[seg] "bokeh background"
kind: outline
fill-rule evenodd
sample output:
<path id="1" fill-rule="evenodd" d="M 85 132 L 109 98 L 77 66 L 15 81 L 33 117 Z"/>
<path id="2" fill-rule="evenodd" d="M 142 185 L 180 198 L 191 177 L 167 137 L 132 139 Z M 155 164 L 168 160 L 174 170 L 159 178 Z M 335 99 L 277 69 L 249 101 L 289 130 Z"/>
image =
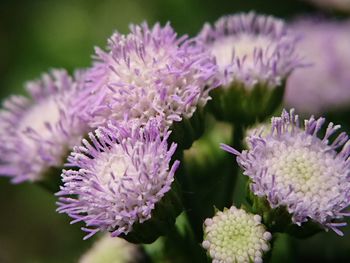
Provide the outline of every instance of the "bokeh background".
<path id="1" fill-rule="evenodd" d="M 43 72 L 53 67 L 65 68 L 72 72 L 74 68 L 89 67 L 94 46 L 105 46 L 107 37 L 115 30 L 127 32 L 129 23 L 138 23 L 146 20 L 151 24 L 159 21 L 163 24 L 169 20 L 179 34 L 195 35 L 206 21 L 212 22 L 222 15 L 243 11 L 254 10 L 261 13 L 271 14 L 288 19 L 304 14 L 319 14 L 321 13 L 306 3 L 296 0 L 217 0 L 213 1 L 201 0 L 80 0 L 0 0 L 0 97 L 1 101 L 11 93 L 23 93 L 23 82 L 37 78 Z M 51 194 L 38 186 L 29 184 L 11 185 L 6 178 L 0 178 L 0 263 L 63 263 L 76 262 L 81 254 L 91 245 L 91 241 L 82 241 L 83 234 L 77 225 L 69 225 L 69 219 L 64 215 L 60 215 L 55 212 L 55 197 Z M 350 262 L 350 235 L 341 238 L 332 233 L 325 233 L 306 240 L 299 241 L 291 240 L 293 250 L 287 251 L 284 242 L 279 242 L 273 256 L 273 262 Z M 335 13 L 321 15 L 330 15 L 340 17 Z"/>

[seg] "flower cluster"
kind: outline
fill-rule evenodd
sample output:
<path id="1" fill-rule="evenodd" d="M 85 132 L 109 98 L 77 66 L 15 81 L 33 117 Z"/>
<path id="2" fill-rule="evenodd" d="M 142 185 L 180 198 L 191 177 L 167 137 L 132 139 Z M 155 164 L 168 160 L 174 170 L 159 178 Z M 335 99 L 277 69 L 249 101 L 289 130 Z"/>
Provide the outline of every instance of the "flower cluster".
<path id="1" fill-rule="evenodd" d="M 292 71 L 304 65 L 299 49 L 304 50 L 308 61 L 314 65 L 294 72 L 288 83 L 287 104 L 301 108 L 306 112 L 321 112 L 336 105 L 346 107 L 350 97 L 349 78 L 346 69 L 350 67 L 346 47 L 350 45 L 347 22 L 316 25 L 305 21 L 288 26 L 280 19 L 251 12 L 221 17 L 213 26 L 206 24 L 196 37 L 178 36 L 170 25 L 131 25 L 128 34 L 115 33 L 109 38 L 107 50 L 96 49 L 92 67 L 71 77 L 63 70 L 54 70 L 26 86 L 29 97 L 13 96 L 4 102 L 0 115 L 0 174 L 10 177 L 14 183 L 34 181 L 46 187 L 54 185 L 57 198 L 57 211 L 68 215 L 74 223 L 82 223 L 86 239 L 100 232 L 109 232 L 116 242 L 103 238 L 80 262 L 118 260 L 122 262 L 133 260 L 132 254 L 140 254 L 153 250 L 152 243 L 159 239 L 165 250 L 179 262 L 205 262 L 210 255 L 214 263 L 261 263 L 270 249 L 273 235 L 278 232 L 307 237 L 319 230 L 333 230 L 340 235 L 350 202 L 350 142 L 345 132 L 336 135 L 340 127 L 331 123 L 324 128 L 325 119 L 311 117 L 301 124 L 293 109 L 271 119 L 271 124 L 260 123 L 277 110 L 282 102 L 285 85 Z M 236 197 L 234 176 L 241 176 L 238 165 L 244 170 L 243 174 L 249 177 L 248 202 L 239 209 L 232 205 Z M 237 157 L 237 165 L 232 167 L 230 156 L 218 148 L 218 142 L 232 142 L 233 147 L 223 144 L 221 148 Z M 135 246 L 128 246 L 125 242 L 149 244 L 142 252 Z M 204 134 L 202 140 L 190 149 L 194 141 Z M 300 44 L 298 34 L 307 33 Z M 318 52 L 326 45 L 329 52 Z M 212 206 L 224 210 L 214 213 Z M 61 172 L 61 178 L 54 176 L 57 170 Z M 56 178 L 61 179 L 58 192 Z M 316 88 L 319 96 L 313 101 Z M 186 213 L 176 221 L 181 212 Z M 209 115 L 206 106 L 214 116 Z"/>
<path id="2" fill-rule="evenodd" d="M 179 164 L 176 160 L 171 166 L 171 158 L 176 148 L 174 142 L 168 150 L 167 140 L 169 133 L 165 133 L 162 137 L 155 122 L 150 122 L 146 127 L 142 128 L 135 127 L 131 128 L 126 128 L 117 124 L 109 123 L 108 127 L 101 127 L 93 134 L 89 134 L 89 141 L 83 139 L 83 146 L 75 147 L 68 159 L 70 166 L 79 168 L 77 169 L 63 170 L 63 185 L 58 193 L 59 199 L 59 212 L 68 214 L 74 219 L 72 223 L 84 221 L 88 227 L 82 229 L 89 233 L 85 238 L 89 237 L 100 231 L 107 231 L 112 232 L 112 236 L 129 233 L 137 222 L 142 223 L 150 218 L 156 205 L 171 188 L 174 178 L 174 174 Z"/>
<path id="3" fill-rule="evenodd" d="M 84 74 L 78 71 L 74 80 L 63 70 L 52 70 L 49 74 L 44 74 L 40 80 L 29 82 L 26 86 L 26 90 L 29 94 L 30 98 L 22 96 L 12 96 L 3 103 L 3 108 L 0 112 L 0 174 L 5 175 L 10 177 L 14 183 L 19 183 L 25 181 L 33 181 L 42 180 L 45 174 L 52 168 L 60 168 L 63 164 L 64 160 L 73 146 L 78 144 L 84 134 L 87 130 L 87 126 L 75 115 L 71 111 L 73 104 L 73 99 L 82 88 L 84 80 Z"/>
<path id="4" fill-rule="evenodd" d="M 204 239 L 202 246 L 207 250 L 213 261 L 219 263 L 219 262 L 228 263 L 228 262 L 243 263 L 247 262 L 262 263 L 263 254 L 270 249 L 269 242 L 272 236 L 261 222 L 261 217 L 258 215 L 249 214 L 244 210 L 233 206 L 229 209 L 227 209 L 222 212 L 219 211 L 213 218 L 206 219 L 204 223 Z"/>
<path id="5" fill-rule="evenodd" d="M 316 137 L 325 122 L 324 118 L 316 119 L 312 117 L 305 121 L 305 128 L 300 127 L 299 118 L 292 109 L 290 113 L 283 111 L 281 117 L 274 117 L 271 122 L 272 128 L 270 133 L 264 137 L 257 135 L 253 135 L 248 138 L 250 149 L 240 152 L 226 145 L 222 145 L 223 149 L 237 156 L 237 161 L 244 170 L 244 174 L 251 179 L 251 189 L 254 194 L 261 197 L 266 197 L 271 207 L 285 206 L 291 215 L 294 223 L 300 225 L 310 219 L 337 233 L 342 234 L 338 228 L 347 224 L 339 221 L 349 214 L 344 211 L 350 205 L 350 183 L 349 179 L 350 165 L 350 144 L 345 133 L 340 133 L 330 144 L 330 137 L 341 127 L 330 122 L 323 138 Z"/>
<path id="6" fill-rule="evenodd" d="M 348 47 L 350 44 L 350 21 L 343 22 L 327 21 L 320 21 L 307 19 L 303 19 L 295 22 L 291 25 L 291 29 L 300 34 L 302 34 L 302 38 L 299 44 L 301 51 L 311 65 L 308 67 L 294 71 L 288 80 L 285 99 L 285 102 L 288 107 L 294 107 L 299 111 L 305 114 L 321 114 L 325 112 L 340 109 L 347 109 L 350 101 L 350 91 L 349 87 L 350 79 L 348 72 L 350 65 L 350 54 Z"/>
<path id="7" fill-rule="evenodd" d="M 116 33 L 109 39 L 107 52 L 97 48 L 95 65 L 89 70 L 87 78 L 89 82 L 86 87 L 86 91 L 77 99 L 81 102 L 77 107 L 92 127 L 97 127 L 112 119 L 117 121 L 126 120 L 136 120 L 143 125 L 151 118 L 156 118 L 161 122 L 162 130 L 169 128 L 174 121 L 178 122 L 185 118 L 190 119 L 197 109 L 203 107 L 210 98 L 208 94 L 213 87 L 205 85 L 215 72 L 215 65 L 204 48 L 183 37 L 178 38 L 176 33 L 169 24 L 163 27 L 157 24 L 151 28 L 145 23 L 139 26 L 131 25 L 129 35 L 123 35 Z"/>

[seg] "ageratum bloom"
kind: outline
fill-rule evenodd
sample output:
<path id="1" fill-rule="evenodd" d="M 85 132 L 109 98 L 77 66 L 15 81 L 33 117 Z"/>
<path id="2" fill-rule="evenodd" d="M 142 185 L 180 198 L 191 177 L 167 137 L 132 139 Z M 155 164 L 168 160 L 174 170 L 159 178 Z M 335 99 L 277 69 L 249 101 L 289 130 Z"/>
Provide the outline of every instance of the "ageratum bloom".
<path id="1" fill-rule="evenodd" d="M 176 148 L 176 143 L 171 143 L 169 150 L 167 140 L 169 133 L 165 134 L 163 139 L 156 122 L 151 122 L 143 128 L 134 127 L 129 128 L 116 124 L 109 123 L 107 128 L 100 128 L 96 130 L 95 134 L 89 133 L 89 141 L 83 139 L 81 147 L 75 147 L 68 159 L 68 165 L 75 168 L 64 170 L 62 175 L 63 185 L 57 194 L 59 197 L 58 212 L 67 214 L 74 219 L 72 223 L 81 221 L 85 222 L 87 227 L 81 229 L 88 233 L 85 240 L 100 231 L 109 231 L 113 237 L 129 235 L 135 226 L 145 225 L 145 221 L 150 221 L 153 212 L 156 208 L 166 197 L 173 185 L 175 171 L 180 161 L 170 162 Z M 170 207 L 166 219 L 171 222 L 171 216 L 177 213 L 174 207 Z M 156 235 L 161 225 L 152 226 L 152 232 Z M 147 234 L 141 233 L 141 237 Z M 135 241 L 144 241 L 139 239 Z"/>
<path id="2" fill-rule="evenodd" d="M 219 211 L 213 218 L 206 219 L 204 223 L 204 240 L 201 245 L 207 250 L 214 263 L 244 263 L 246 262 L 263 263 L 263 254 L 270 249 L 269 241 L 272 237 L 263 224 L 261 223 L 261 216 L 248 213 L 244 210 L 233 206 L 229 209 L 225 209 L 223 212 Z"/>
<path id="3" fill-rule="evenodd" d="M 334 230 L 338 234 L 342 234 L 338 228 L 347 224 L 339 221 L 350 214 L 343 211 L 349 206 L 350 196 L 350 182 L 349 178 L 350 172 L 350 145 L 347 134 L 342 132 L 331 142 L 330 137 L 334 138 L 336 131 L 341 127 L 330 122 L 322 139 L 316 135 L 321 131 L 325 118 L 316 119 L 312 117 L 305 121 L 305 127 L 300 126 L 299 119 L 292 109 L 289 113 L 284 110 L 281 116 L 272 118 L 272 128 L 270 133 L 265 137 L 253 135 L 248 138 L 251 146 L 249 150 L 245 150 L 241 153 L 226 145 L 222 145 L 223 149 L 237 156 L 237 161 L 251 181 L 251 191 L 257 196 L 266 198 L 271 208 L 284 206 L 291 215 L 293 223 L 299 225 L 310 220 L 320 224 L 325 228 Z"/>
<path id="4" fill-rule="evenodd" d="M 130 243 L 120 238 L 112 238 L 108 235 L 104 235 L 103 237 L 98 240 L 93 244 L 92 248 L 87 251 L 79 260 L 79 263 L 133 263 L 140 262 L 141 256 L 141 252 L 139 246 Z"/>
<path id="5" fill-rule="evenodd" d="M 72 99 L 82 87 L 83 83 L 83 74 L 77 73 L 75 79 L 72 79 L 65 70 L 53 70 L 49 73 L 43 74 L 41 79 L 27 83 L 26 90 L 30 97 L 19 96 L 12 96 L 3 102 L 3 108 L 0 112 L 0 174 L 11 177 L 13 183 L 19 183 L 25 181 L 32 181 L 43 180 L 46 173 L 49 173 L 50 169 L 61 167 L 66 156 L 71 148 L 80 141 L 86 130 L 87 126 L 70 111 L 73 105 Z"/>
<path id="6" fill-rule="evenodd" d="M 301 61 L 296 52 L 297 37 L 289 31 L 284 21 L 271 16 L 259 15 L 251 12 L 221 17 L 214 25 L 206 24 L 197 37 L 197 41 L 204 44 L 215 59 L 218 69 L 216 77 L 221 84 L 221 88 L 215 89 L 213 93 L 214 99 L 212 104 L 216 116 L 224 120 L 234 121 L 238 119 L 242 122 L 247 121 L 251 124 L 260 114 L 267 115 L 275 108 L 273 104 L 279 103 L 283 93 L 284 83 L 289 74 L 297 67 L 301 65 Z M 226 103 L 215 103 L 216 96 L 218 101 Z"/>
<path id="7" fill-rule="evenodd" d="M 217 75 L 223 85 L 224 88 L 228 88 L 233 82 L 240 82 L 244 84 L 245 88 L 251 89 L 258 84 L 265 84 L 272 88 L 281 85 L 283 81 L 299 62 L 295 49 L 296 37 L 289 32 L 285 24 L 282 20 L 270 16 L 260 15 L 251 12 L 221 17 L 212 27 L 210 24 L 205 24 L 202 30 L 199 34 L 198 39 L 204 43 L 215 58 L 219 71 Z"/>
<path id="8" fill-rule="evenodd" d="M 328 111 L 341 110 L 349 109 L 350 97 L 350 76 L 349 72 L 350 64 L 350 52 L 348 47 L 350 46 L 350 21 L 343 22 L 335 21 L 319 21 L 308 19 L 304 19 L 295 22 L 291 25 L 291 29 L 298 33 L 304 35 L 299 45 L 307 60 L 311 63 L 310 67 L 294 71 L 288 79 L 285 100 L 287 107 L 294 107 L 299 111 L 306 114 L 321 114 Z"/>
<path id="9" fill-rule="evenodd" d="M 122 35 L 118 33 L 113 34 L 109 40 L 107 51 L 96 49 L 96 59 L 95 64 L 89 72 L 88 76 L 89 82 L 85 93 L 79 100 L 83 102 L 85 118 L 93 128 L 104 124 L 109 120 L 137 120 L 141 125 L 145 125 L 150 118 L 157 118 L 163 131 L 175 122 L 179 122 L 184 119 L 190 119 L 196 111 L 202 108 L 210 98 L 208 94 L 210 88 L 205 85 L 213 74 L 215 66 L 203 47 L 195 46 L 185 37 L 178 38 L 172 27 L 168 24 L 163 27 L 157 24 L 150 28 L 146 23 L 139 25 L 131 25 L 129 35 Z"/>

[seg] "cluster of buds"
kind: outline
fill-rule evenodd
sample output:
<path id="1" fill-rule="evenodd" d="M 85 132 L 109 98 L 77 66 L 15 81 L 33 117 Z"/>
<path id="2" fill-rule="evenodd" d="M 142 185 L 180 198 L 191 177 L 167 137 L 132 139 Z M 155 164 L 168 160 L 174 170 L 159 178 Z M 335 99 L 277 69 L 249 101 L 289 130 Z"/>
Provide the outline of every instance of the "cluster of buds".
<path id="1" fill-rule="evenodd" d="M 262 224 L 260 216 L 251 214 L 242 209 L 238 209 L 233 206 L 229 209 L 226 209 L 222 212 L 218 211 L 213 218 L 209 218 L 204 221 L 204 240 L 202 245 L 208 252 L 214 263 L 219 262 L 249 263 L 250 262 L 259 263 L 263 262 L 263 256 L 265 252 L 269 251 L 270 247 L 269 242 L 272 237 L 271 233 L 267 231 L 264 225 Z"/>

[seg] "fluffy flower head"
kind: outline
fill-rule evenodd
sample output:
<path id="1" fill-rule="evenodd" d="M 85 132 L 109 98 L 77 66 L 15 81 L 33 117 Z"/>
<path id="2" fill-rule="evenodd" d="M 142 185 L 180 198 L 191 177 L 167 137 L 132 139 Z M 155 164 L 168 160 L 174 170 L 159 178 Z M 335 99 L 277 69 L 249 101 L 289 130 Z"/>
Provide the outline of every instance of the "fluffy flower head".
<path id="1" fill-rule="evenodd" d="M 299 111 L 308 114 L 321 114 L 327 111 L 348 108 L 350 100 L 350 77 L 349 73 L 350 61 L 350 52 L 348 47 L 350 46 L 350 21 L 343 22 L 319 21 L 307 19 L 303 19 L 296 22 L 291 25 L 291 29 L 303 36 L 299 44 L 301 52 L 304 52 L 305 59 L 312 64 L 308 67 L 294 71 L 288 79 L 285 100 L 288 107 L 294 107 Z"/>
<path id="2" fill-rule="evenodd" d="M 197 108 L 205 105 L 209 97 L 209 90 L 205 85 L 214 73 L 215 66 L 203 47 L 193 45 L 192 41 L 188 40 L 184 37 L 179 38 L 169 24 L 163 27 L 157 24 L 151 28 L 145 23 L 139 26 L 131 26 L 131 31 L 127 36 L 116 33 L 108 40 L 108 51 L 96 50 L 96 62 L 89 74 L 90 84 L 82 98 L 78 98 L 85 104 L 85 117 L 93 128 L 105 123 L 110 119 L 119 121 L 124 119 L 137 120 L 144 125 L 151 118 L 156 118 L 161 121 L 162 128 L 166 129 L 175 121 L 179 121 L 183 118 L 190 118 Z"/>
<path id="3" fill-rule="evenodd" d="M 254 12 L 221 17 L 213 26 L 206 24 L 198 36 L 198 42 L 204 43 L 215 58 L 218 68 L 217 77 L 224 86 L 229 86 L 234 82 L 243 83 L 247 88 L 251 88 L 257 84 L 265 84 L 273 88 L 281 84 L 282 82 L 292 70 L 300 64 L 300 60 L 296 55 L 295 51 L 296 37 L 288 31 L 287 27 L 282 20 L 269 16 L 255 14 Z"/>
<path id="4" fill-rule="evenodd" d="M 290 113 L 283 111 L 282 116 L 273 118 L 271 131 L 267 136 L 253 135 L 249 137 L 250 149 L 240 153 L 226 145 L 222 145 L 223 149 L 237 155 L 237 161 L 244 171 L 245 175 L 249 176 L 252 182 L 251 187 L 252 192 L 258 196 L 267 198 L 271 207 L 285 206 L 292 217 L 293 222 L 300 225 L 310 219 L 322 225 L 327 229 L 332 229 L 339 234 L 342 234 L 337 227 L 347 224 L 338 221 L 349 214 L 343 211 L 349 206 L 350 196 L 350 182 L 349 178 L 350 170 L 350 144 L 345 133 L 341 133 L 330 143 L 330 137 L 341 127 L 330 122 L 323 138 L 316 137 L 325 122 L 324 118 L 316 119 L 312 117 L 305 121 L 305 127 L 300 127 L 299 118 L 292 109 Z"/>
<path id="5" fill-rule="evenodd" d="M 142 223 L 151 218 L 151 214 L 155 206 L 170 189 L 174 178 L 174 174 L 180 162 L 176 161 L 170 166 L 171 158 L 176 148 L 173 143 L 168 150 L 167 138 L 169 134 L 162 137 L 155 122 L 150 122 L 145 128 L 129 128 L 116 124 L 109 123 L 108 128 L 99 128 L 95 134 L 89 133 L 90 142 L 83 140 L 83 145 L 75 148 L 69 157 L 69 165 L 79 169 L 64 170 L 62 175 L 64 184 L 57 194 L 60 198 L 58 211 L 67 214 L 74 219 L 73 223 L 81 221 L 85 222 L 88 227 L 82 229 L 89 233 L 85 239 L 100 231 L 107 231 L 112 232 L 112 236 L 129 233 L 132 229 L 134 223 Z"/>
<path id="6" fill-rule="evenodd" d="M 270 249 L 269 242 L 271 238 L 271 234 L 267 232 L 265 227 L 261 222 L 261 216 L 251 214 L 242 209 L 238 209 L 233 206 L 231 208 L 221 212 L 220 211 L 212 218 L 206 219 L 204 223 L 204 233 L 205 237 L 202 246 L 206 249 L 213 260 L 213 263 L 246 263 L 251 262 L 258 263 L 262 263 L 262 257 L 264 253 Z"/>
<path id="7" fill-rule="evenodd" d="M 30 98 L 22 96 L 13 96 L 3 102 L 3 108 L 0 112 L 0 174 L 10 176 L 13 182 L 17 183 L 28 180 L 33 181 L 39 180 L 43 178 L 43 174 L 53 167 L 58 167 L 62 165 L 64 159 L 70 148 L 80 141 L 87 127 L 70 111 L 73 103 L 72 99 L 82 87 L 83 83 L 83 74 L 80 73 L 76 74 L 76 78 L 72 79 L 65 70 L 52 70 L 49 74 L 44 74 L 40 80 L 29 82 L 26 86 L 26 90 L 29 94 Z"/>

